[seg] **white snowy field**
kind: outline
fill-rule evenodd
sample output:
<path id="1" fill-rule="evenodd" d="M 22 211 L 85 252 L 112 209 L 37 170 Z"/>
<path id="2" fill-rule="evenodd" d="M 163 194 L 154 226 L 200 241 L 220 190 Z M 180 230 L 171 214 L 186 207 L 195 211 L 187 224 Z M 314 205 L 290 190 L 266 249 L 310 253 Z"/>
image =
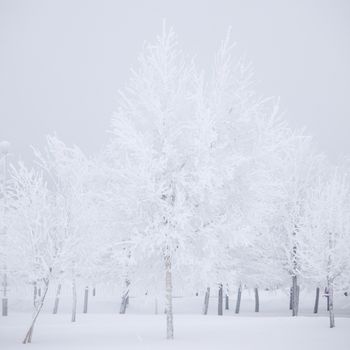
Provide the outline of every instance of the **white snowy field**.
<path id="1" fill-rule="evenodd" d="M 88 314 L 82 314 L 82 298 L 79 299 L 77 320 L 76 324 L 71 324 L 69 311 L 71 302 L 68 295 L 63 295 L 58 315 L 51 314 L 54 296 L 50 295 L 43 312 L 39 318 L 34 332 L 32 344 L 26 345 L 33 349 L 121 349 L 125 350 L 132 349 L 214 349 L 218 347 L 222 350 L 227 349 L 296 349 L 301 350 L 350 349 L 350 298 L 340 294 L 336 299 L 336 328 L 330 330 L 327 316 L 325 299 L 321 297 L 318 316 L 313 315 L 313 293 L 304 293 L 301 298 L 300 316 L 292 318 L 288 309 L 288 294 L 280 292 L 260 292 L 261 312 L 257 314 L 253 312 L 254 304 L 254 294 L 245 290 L 242 297 L 241 311 L 239 315 L 234 314 L 235 295 L 230 298 L 230 309 L 224 311 L 224 316 L 217 316 L 217 300 L 214 294 L 210 299 L 209 316 L 201 315 L 203 296 L 180 298 L 174 298 L 175 339 L 169 342 L 165 338 L 165 316 L 161 312 L 163 305 L 158 301 L 159 314 L 155 315 L 154 298 L 149 296 L 131 298 L 126 315 L 118 315 L 119 299 L 111 296 L 98 294 L 93 298 L 90 294 Z M 0 317 L 0 350 L 23 349 L 22 340 L 30 321 L 30 299 L 16 299 L 10 303 L 11 312 L 8 317 Z"/>
<path id="2" fill-rule="evenodd" d="M 165 315 L 140 315 L 130 314 L 122 315 L 100 314 L 92 314 L 80 315 L 77 323 L 71 324 L 65 314 L 57 315 L 44 314 L 39 320 L 34 335 L 33 343 L 28 345 L 32 349 L 48 349 L 52 350 L 65 349 L 153 349 L 197 349 L 206 350 L 219 348 L 223 350 L 228 349 L 267 349 L 271 350 L 278 349 L 319 350 L 326 349 L 349 350 L 350 342 L 350 318 L 338 318 L 336 328 L 332 329 L 327 328 L 327 319 L 323 317 L 308 317 L 302 316 L 297 318 L 287 317 L 247 317 L 188 315 L 175 315 L 175 339 L 171 341 L 164 340 L 165 332 Z M 28 315 L 14 314 L 0 321 L 0 349 L 5 350 L 23 349 L 24 345 L 20 343 L 29 322 Z"/>

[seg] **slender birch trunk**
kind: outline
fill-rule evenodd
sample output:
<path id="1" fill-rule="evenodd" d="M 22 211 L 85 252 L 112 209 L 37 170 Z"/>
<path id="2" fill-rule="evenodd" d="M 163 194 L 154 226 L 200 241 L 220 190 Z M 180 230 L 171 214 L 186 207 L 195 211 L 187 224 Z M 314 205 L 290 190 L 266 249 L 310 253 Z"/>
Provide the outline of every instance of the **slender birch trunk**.
<path id="1" fill-rule="evenodd" d="M 72 285 L 72 309 L 71 318 L 71 322 L 76 322 L 76 316 L 77 304 L 77 300 L 76 283 L 75 278 L 73 278 Z"/>
<path id="2" fill-rule="evenodd" d="M 42 309 L 47 293 L 49 286 L 49 277 L 45 279 L 44 280 L 44 291 L 42 296 L 39 301 L 38 306 L 37 304 L 36 309 L 34 312 L 33 318 L 29 328 L 23 341 L 23 344 L 31 343 L 34 327 L 37 319 Z"/>
<path id="3" fill-rule="evenodd" d="M 37 301 L 37 282 L 34 282 L 33 291 L 33 305 L 35 308 Z"/>
<path id="4" fill-rule="evenodd" d="M 228 294 L 225 294 L 225 310 L 229 310 L 229 298 Z"/>
<path id="5" fill-rule="evenodd" d="M 240 311 L 241 299 L 242 290 L 242 286 L 240 283 L 238 290 L 236 305 L 235 312 L 237 315 Z"/>
<path id="6" fill-rule="evenodd" d="M 8 301 L 7 294 L 8 284 L 7 279 L 6 266 L 4 266 L 5 271 L 3 275 L 3 280 L 2 284 L 3 290 L 2 307 L 2 316 L 8 316 Z"/>
<path id="7" fill-rule="evenodd" d="M 254 288 L 255 302 L 255 312 L 259 312 L 259 294 L 258 287 L 256 287 Z"/>
<path id="8" fill-rule="evenodd" d="M 84 292 L 84 300 L 83 309 L 83 313 L 87 313 L 88 309 L 88 302 L 89 288 L 90 287 L 86 286 Z"/>
<path id="9" fill-rule="evenodd" d="M 329 243 L 328 243 L 330 251 L 328 256 L 327 277 L 327 296 L 328 294 L 327 301 L 327 307 L 329 312 L 330 328 L 334 328 L 335 326 L 334 314 L 333 305 L 334 293 L 333 282 L 334 282 L 332 277 L 331 279 L 330 271 L 332 270 L 333 262 L 332 250 L 334 245 L 334 240 L 333 233 L 329 231 Z"/>
<path id="10" fill-rule="evenodd" d="M 59 303 L 60 297 L 61 288 L 61 284 L 58 284 L 57 290 L 56 292 L 56 296 L 54 305 L 53 314 L 57 314 L 58 310 Z"/>
<path id="11" fill-rule="evenodd" d="M 8 306 L 7 289 L 7 284 L 8 286 L 7 279 L 7 273 L 5 272 L 3 276 L 3 290 L 2 307 L 2 316 L 8 316 Z"/>
<path id="12" fill-rule="evenodd" d="M 300 285 L 297 285 L 297 300 L 296 298 L 297 305 L 296 303 L 297 315 L 298 315 L 299 308 L 300 292 Z"/>
<path id="13" fill-rule="evenodd" d="M 319 302 L 320 288 L 318 287 L 317 286 L 316 291 L 315 301 L 313 313 L 317 314 L 318 312 Z"/>
<path id="14" fill-rule="evenodd" d="M 294 228 L 294 230 L 292 234 L 294 243 L 293 245 L 292 252 L 292 261 L 293 265 L 292 276 L 292 316 L 297 316 L 298 314 L 299 298 L 299 292 L 297 276 L 298 267 L 297 250 L 296 237 L 298 229 L 298 227 L 295 223 Z"/>
<path id="15" fill-rule="evenodd" d="M 209 302 L 210 294 L 210 287 L 207 287 L 207 289 L 205 295 L 203 309 L 203 314 L 206 315 L 207 315 L 208 311 Z"/>
<path id="16" fill-rule="evenodd" d="M 297 316 L 298 314 L 298 301 L 299 297 L 297 281 L 297 277 L 298 276 L 294 275 L 292 277 L 292 316 Z"/>
<path id="17" fill-rule="evenodd" d="M 167 339 L 173 339 L 174 337 L 173 315 L 172 302 L 172 277 L 171 258 L 168 254 L 165 257 L 165 270 L 166 274 L 165 278 L 166 290 L 166 313 L 167 335 Z"/>
<path id="18" fill-rule="evenodd" d="M 333 306 L 334 294 L 333 285 L 333 281 L 329 280 L 328 281 L 328 288 L 327 286 L 328 292 L 328 298 L 329 308 L 329 312 L 330 328 L 334 328 L 335 327 L 334 312 Z"/>
<path id="19" fill-rule="evenodd" d="M 223 315 L 223 285 L 221 284 L 219 284 L 218 299 L 218 315 Z"/>
<path id="20" fill-rule="evenodd" d="M 125 314 L 128 303 L 129 295 L 129 288 L 130 282 L 127 278 L 125 281 L 125 287 L 123 292 L 122 297 L 120 308 L 120 314 Z"/>
<path id="21" fill-rule="evenodd" d="M 324 295 L 326 298 L 327 311 L 329 311 L 330 306 L 329 303 L 329 294 L 328 287 L 325 287 L 324 294 Z"/>

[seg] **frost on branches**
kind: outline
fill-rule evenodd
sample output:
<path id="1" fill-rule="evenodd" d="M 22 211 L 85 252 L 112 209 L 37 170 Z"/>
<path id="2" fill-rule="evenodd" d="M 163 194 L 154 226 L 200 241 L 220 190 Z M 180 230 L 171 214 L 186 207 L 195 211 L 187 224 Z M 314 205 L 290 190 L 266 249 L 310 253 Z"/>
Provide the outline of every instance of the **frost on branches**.
<path id="1" fill-rule="evenodd" d="M 226 308 L 231 292 L 238 290 L 235 312 L 239 314 L 241 295 L 248 289 L 254 289 L 255 312 L 259 312 L 259 289 L 282 290 L 290 293 L 290 308 L 296 317 L 302 290 L 316 288 L 315 312 L 320 289 L 325 287 L 329 304 L 330 326 L 334 327 L 334 290 L 348 292 L 350 265 L 350 201 L 348 168 L 333 168 L 316 150 L 311 138 L 290 128 L 280 114 L 278 99 L 260 97 L 255 91 L 252 65 L 236 56 L 228 33 L 215 56 L 212 75 L 199 72 L 194 60 L 181 53 L 174 30 L 165 28 L 155 42 L 146 46 L 138 61 L 138 69 L 132 70 L 129 84 L 120 94 L 119 107 L 112 119 L 109 139 L 96 155 L 88 157 L 77 146 L 69 147 L 55 136 L 48 136 L 45 150 L 34 150 L 36 165 L 32 170 L 21 164 L 11 167 L 8 184 L 0 186 L 3 211 L 2 219 L 6 218 L 6 249 L 1 248 L 1 265 L 6 267 L 11 283 L 30 285 L 34 290 L 34 314 L 23 343 L 31 342 L 34 326 L 44 303 L 48 287 L 54 284 L 57 289 L 53 314 L 58 312 L 61 287 L 68 283 L 72 297 L 71 321 L 76 322 L 76 309 L 80 286 L 84 286 L 84 312 L 87 312 L 89 288 L 98 285 L 118 285 L 122 291 L 119 313 L 127 313 L 130 293 L 148 294 L 155 298 L 155 312 L 158 312 L 158 297 L 164 295 L 166 318 L 166 338 L 174 339 L 173 306 L 174 289 L 185 295 L 205 292 L 203 314 L 207 314 L 210 293 L 218 293 L 218 314 L 223 315 L 223 298 L 226 293 Z M 44 290 L 39 297 L 37 288 Z"/>

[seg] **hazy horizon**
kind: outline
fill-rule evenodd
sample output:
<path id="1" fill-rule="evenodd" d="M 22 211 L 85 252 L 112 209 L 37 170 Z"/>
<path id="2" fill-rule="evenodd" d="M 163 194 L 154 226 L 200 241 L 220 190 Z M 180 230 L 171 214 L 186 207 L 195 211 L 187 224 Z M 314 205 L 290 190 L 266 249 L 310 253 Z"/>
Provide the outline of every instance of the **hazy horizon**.
<path id="1" fill-rule="evenodd" d="M 195 56 L 203 68 L 209 68 L 215 53 L 229 26 L 232 26 L 232 38 L 237 44 L 237 53 L 246 55 L 255 67 L 258 93 L 267 96 L 279 96 L 286 118 L 294 129 L 305 127 L 308 134 L 312 135 L 321 152 L 325 152 L 333 161 L 342 155 L 349 156 L 350 139 L 348 135 L 350 110 L 349 100 L 350 56 L 350 3 L 346 1 L 191 1 L 134 1 L 124 3 L 117 1 L 0 1 L 0 140 L 9 140 L 13 159 L 23 158 L 26 162 L 32 158 L 30 145 L 42 147 L 46 134 L 54 133 L 68 144 L 76 144 L 88 153 L 94 152 L 106 141 L 110 118 L 117 105 L 116 100 L 117 92 L 127 84 L 130 68 L 134 66 L 145 41 L 152 42 L 161 30 L 162 19 L 166 18 L 167 24 L 175 29 L 184 50 Z"/>

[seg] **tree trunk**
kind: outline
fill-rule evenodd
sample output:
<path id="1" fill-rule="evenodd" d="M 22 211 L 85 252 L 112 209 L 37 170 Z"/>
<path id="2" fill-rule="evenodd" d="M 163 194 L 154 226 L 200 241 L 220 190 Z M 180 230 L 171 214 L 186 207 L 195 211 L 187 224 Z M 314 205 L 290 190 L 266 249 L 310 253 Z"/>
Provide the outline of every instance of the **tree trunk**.
<path id="1" fill-rule="evenodd" d="M 258 287 L 256 287 L 254 288 L 255 300 L 255 312 L 259 312 L 259 294 Z"/>
<path id="2" fill-rule="evenodd" d="M 83 313 L 87 313 L 88 309 L 88 303 L 89 287 L 87 286 L 85 287 L 84 296 Z"/>
<path id="3" fill-rule="evenodd" d="M 61 284 L 58 284 L 56 295 L 55 301 L 54 305 L 53 314 L 57 314 L 58 310 L 59 303 L 60 297 L 61 288 Z"/>
<path id="4" fill-rule="evenodd" d="M 71 322 L 75 322 L 76 321 L 76 317 L 77 301 L 76 284 L 75 278 L 73 278 L 72 285 L 72 297 L 73 295 L 72 303 L 72 307 Z"/>
<path id="5" fill-rule="evenodd" d="M 93 287 L 92 294 L 93 297 L 97 296 L 96 295 L 96 289 L 97 288 Z"/>
<path id="6" fill-rule="evenodd" d="M 235 312 L 237 315 L 240 311 L 241 300 L 242 288 L 241 284 L 240 283 L 238 290 L 236 305 Z"/>
<path id="7" fill-rule="evenodd" d="M 298 314 L 299 295 L 297 281 L 297 277 L 298 276 L 294 275 L 292 277 L 292 316 L 297 316 Z"/>
<path id="8" fill-rule="evenodd" d="M 228 294 L 225 294 L 225 310 L 229 310 L 229 298 Z"/>
<path id="9" fill-rule="evenodd" d="M 300 293 L 300 287 L 301 286 L 297 285 L 297 300 L 296 298 L 297 306 L 296 304 L 297 316 L 298 314 L 299 307 Z"/>
<path id="10" fill-rule="evenodd" d="M 34 282 L 33 295 L 33 305 L 35 308 L 37 301 L 37 282 Z"/>
<path id="11" fill-rule="evenodd" d="M 207 287 L 207 289 L 205 295 L 203 309 L 203 314 L 206 315 L 207 315 L 208 311 L 209 302 L 210 294 L 210 287 Z"/>
<path id="12" fill-rule="evenodd" d="M 218 315 L 223 315 L 223 285 L 221 284 L 219 284 L 218 299 Z"/>
<path id="13" fill-rule="evenodd" d="M 129 293 L 129 288 L 130 282 L 127 278 L 125 281 L 125 288 L 123 292 L 120 308 L 120 314 L 125 314 L 127 305 L 128 305 Z"/>
<path id="14" fill-rule="evenodd" d="M 43 295 L 40 299 L 39 303 L 35 310 L 31 324 L 29 328 L 23 341 L 23 344 L 31 343 L 32 337 L 33 332 L 36 321 L 42 309 L 47 293 L 49 285 L 49 278 L 48 278 L 44 280 L 45 287 Z"/>
<path id="15" fill-rule="evenodd" d="M 167 339 L 173 339 L 174 337 L 173 315 L 172 302 L 172 274 L 171 263 L 171 259 L 169 255 L 165 255 L 165 270 L 166 274 L 165 278 L 166 290 L 166 312 L 167 334 Z"/>
<path id="16" fill-rule="evenodd" d="M 3 276 L 3 290 L 2 307 L 2 316 L 8 316 L 8 306 L 7 289 L 7 273 L 5 272 Z M 5 267 L 6 269 L 6 266 Z"/>
<path id="17" fill-rule="evenodd" d="M 316 288 L 316 292 L 315 301 L 314 308 L 313 312 L 316 314 L 318 313 L 319 301 L 320 288 L 318 287 Z"/>
<path id="18" fill-rule="evenodd" d="M 289 309 L 292 310 L 293 308 L 293 289 L 291 286 L 290 291 L 289 305 Z"/>
<path id="19" fill-rule="evenodd" d="M 328 312 L 330 307 L 329 302 L 329 294 L 328 287 L 325 287 L 324 296 L 325 294 L 327 306 L 327 310 Z"/>
<path id="20" fill-rule="evenodd" d="M 334 295 L 333 288 L 333 283 L 332 281 L 328 281 L 328 292 L 329 310 L 330 328 L 334 328 L 335 326 L 334 314 L 333 303 L 333 293 Z"/>

